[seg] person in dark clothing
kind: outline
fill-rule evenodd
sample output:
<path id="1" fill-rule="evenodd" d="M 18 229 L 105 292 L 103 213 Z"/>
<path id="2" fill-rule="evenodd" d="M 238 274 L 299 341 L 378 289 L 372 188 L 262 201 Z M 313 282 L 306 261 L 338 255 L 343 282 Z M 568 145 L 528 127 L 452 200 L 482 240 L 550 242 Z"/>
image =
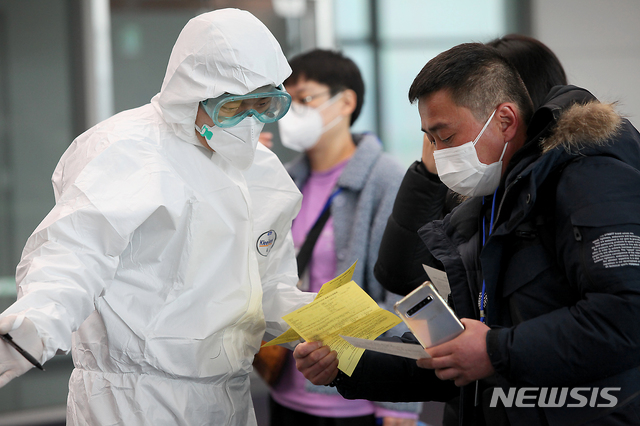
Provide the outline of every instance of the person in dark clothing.
<path id="1" fill-rule="evenodd" d="M 366 351 L 351 378 L 337 372 L 335 352 L 315 341 L 299 345 L 294 353 L 298 369 L 315 384 L 335 384 L 344 397 L 380 400 L 450 400 L 454 385 L 460 388 L 459 415 L 454 425 L 619 425 L 640 424 L 640 330 L 636 325 L 640 310 L 640 133 L 609 104 L 600 103 L 589 91 L 573 86 L 556 86 L 532 116 L 532 104 L 515 69 L 496 50 L 480 43 L 458 45 L 432 59 L 415 78 L 409 93 L 410 100 L 417 101 L 423 130 L 436 145 L 435 158 L 446 186 L 470 197 L 444 218 L 425 225 L 419 232 L 430 253 L 444 267 L 450 283 L 452 306 L 466 330 L 452 341 L 427 349 L 430 357 L 416 361 Z"/>
<path id="2" fill-rule="evenodd" d="M 441 219 L 464 199 L 449 189 L 439 179 L 433 158 L 434 145 L 425 136 L 421 160 L 413 163 L 406 172 L 395 201 L 393 210 L 384 232 L 374 270 L 375 277 L 387 291 L 402 295 L 406 295 L 429 278 L 421 265 L 433 263 L 433 259 L 417 234 L 419 228 L 432 220 Z M 566 74 L 556 55 L 544 44 L 537 39 L 517 34 L 510 34 L 485 43 L 489 46 L 494 47 L 508 60 L 514 65 L 523 81 L 536 110 L 553 86 L 567 84 Z"/>
<path id="3" fill-rule="evenodd" d="M 551 88 L 557 85 L 567 85 L 567 79 L 565 71 L 560 61 L 550 48 L 537 39 L 519 34 L 509 34 L 488 42 L 488 46 L 494 47 L 515 67 L 526 87 L 535 109 L 540 108 Z"/>

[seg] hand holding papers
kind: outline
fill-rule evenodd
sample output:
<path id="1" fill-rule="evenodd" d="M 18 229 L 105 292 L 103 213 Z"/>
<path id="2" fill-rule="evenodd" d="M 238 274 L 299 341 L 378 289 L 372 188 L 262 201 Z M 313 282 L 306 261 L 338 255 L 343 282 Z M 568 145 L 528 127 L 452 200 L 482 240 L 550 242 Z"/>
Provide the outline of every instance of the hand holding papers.
<path id="1" fill-rule="evenodd" d="M 415 359 L 430 358 L 429 354 L 423 349 L 438 345 L 458 336 L 465 328 L 430 281 L 427 281 L 396 303 L 394 308 L 421 344 L 419 345 L 394 342 L 372 341 L 343 336 L 348 341 L 357 347 L 384 353 Z M 425 269 L 430 276 L 436 277 L 440 285 L 440 291 L 449 294 L 448 280 L 444 272 L 425 266 Z"/>
<path id="2" fill-rule="evenodd" d="M 345 272 L 322 286 L 316 297 L 316 300 L 326 294 L 351 281 L 357 261 Z M 269 346 L 278 344 L 282 344 L 299 340 L 302 338 L 294 329 L 291 328 L 276 338 L 262 345 L 263 346 Z"/>
<path id="3" fill-rule="evenodd" d="M 350 269 L 335 279 L 323 285 L 315 300 L 311 303 L 287 315 L 283 318 L 292 328 L 266 345 L 296 340 L 301 337 L 307 341 L 321 341 L 337 352 L 339 363 L 338 368 L 347 374 L 351 375 L 365 349 L 355 347 L 340 337 L 340 335 L 353 336 L 365 339 L 373 339 L 402 321 L 392 313 L 381 308 L 356 283 L 351 280 L 355 266 L 355 262 Z"/>
<path id="4" fill-rule="evenodd" d="M 392 313 L 379 307 L 355 282 L 352 281 L 320 297 L 313 302 L 282 318 L 303 338 L 308 341 L 321 341 L 333 350 L 337 351 L 339 363 L 338 368 L 347 374 L 351 375 L 364 351 L 362 348 L 355 348 L 339 336 L 342 335 L 353 336 L 365 339 L 373 339 L 402 321 Z"/>

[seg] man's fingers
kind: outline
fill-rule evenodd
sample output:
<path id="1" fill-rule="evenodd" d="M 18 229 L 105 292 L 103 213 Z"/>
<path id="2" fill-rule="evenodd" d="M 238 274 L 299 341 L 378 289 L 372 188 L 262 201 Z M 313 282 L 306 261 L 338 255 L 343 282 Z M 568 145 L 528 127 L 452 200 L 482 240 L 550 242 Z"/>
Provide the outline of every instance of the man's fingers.
<path id="1" fill-rule="evenodd" d="M 453 363 L 453 357 L 450 353 L 446 355 L 436 357 L 432 356 L 432 358 L 426 358 L 417 360 L 417 365 L 422 368 L 433 369 L 441 369 L 445 368 L 452 367 Z"/>
<path id="2" fill-rule="evenodd" d="M 296 357 L 294 352 L 294 358 L 296 363 L 296 367 L 300 370 L 309 368 L 318 364 L 322 367 L 325 366 L 333 360 L 333 358 L 329 359 L 324 359 L 328 356 L 330 356 L 331 350 L 328 346 L 323 346 L 311 352 L 307 355 L 303 357 Z"/>
<path id="3" fill-rule="evenodd" d="M 300 359 L 306 357 L 311 353 L 316 350 L 322 347 L 322 342 L 305 342 L 296 346 L 293 354 L 295 359 Z"/>
<path id="4" fill-rule="evenodd" d="M 305 342 L 297 346 L 294 351 L 294 357 L 296 364 L 296 368 L 303 374 L 305 378 L 317 385 L 322 385 L 329 384 L 337 375 L 338 371 L 337 367 L 338 365 L 337 352 L 332 350 L 327 346 L 322 346 L 322 342 Z"/>
<path id="5" fill-rule="evenodd" d="M 337 358 L 337 353 L 334 351 L 330 353 L 328 347 L 323 347 L 302 360 L 296 360 L 296 367 L 308 378 L 317 376 L 323 371 L 331 366 Z M 325 354 L 322 356 L 316 356 L 319 354 Z"/>
<path id="6" fill-rule="evenodd" d="M 434 369 L 435 375 L 441 380 L 445 381 L 449 380 L 454 381 L 455 386 L 463 386 L 471 382 L 465 376 L 462 371 L 455 367 L 451 356 L 446 356 L 444 357 L 425 359 L 421 359 L 417 361 L 417 365 L 422 368 Z"/>
<path id="7" fill-rule="evenodd" d="M 418 367 L 428 369 L 433 369 L 432 362 L 433 359 L 431 358 L 424 358 L 416 361 Z"/>
<path id="8" fill-rule="evenodd" d="M 430 347 L 427 351 L 432 358 L 436 358 L 445 356 L 450 355 L 454 352 L 454 343 L 457 338 L 454 339 L 436 346 Z"/>
<path id="9" fill-rule="evenodd" d="M 319 373 L 314 375 L 310 375 L 307 379 L 311 381 L 313 384 L 320 385 L 326 385 L 330 383 L 334 380 L 338 373 L 338 361 L 337 356 L 326 368 L 322 369 Z"/>
<path id="10" fill-rule="evenodd" d="M 430 359 L 430 368 L 436 369 L 440 369 L 449 368 L 454 366 L 454 362 L 453 357 L 452 355 L 449 355 Z"/>
<path id="11" fill-rule="evenodd" d="M 323 347 L 304 359 L 300 360 L 296 360 L 296 366 L 306 379 L 317 385 L 325 385 L 330 383 L 337 376 L 338 372 L 337 366 L 338 366 L 337 352 L 333 351 L 324 356 L 315 362 L 310 361 L 311 358 L 318 353 L 323 352 L 328 347 Z"/>
<path id="12" fill-rule="evenodd" d="M 463 325 L 465 328 L 466 330 L 469 326 L 473 326 L 479 321 L 468 318 L 461 318 L 460 320 Z"/>
<path id="13" fill-rule="evenodd" d="M 454 380 L 458 377 L 459 373 L 458 371 L 452 368 L 447 368 L 443 369 L 436 369 L 435 372 L 436 376 L 441 380 Z"/>

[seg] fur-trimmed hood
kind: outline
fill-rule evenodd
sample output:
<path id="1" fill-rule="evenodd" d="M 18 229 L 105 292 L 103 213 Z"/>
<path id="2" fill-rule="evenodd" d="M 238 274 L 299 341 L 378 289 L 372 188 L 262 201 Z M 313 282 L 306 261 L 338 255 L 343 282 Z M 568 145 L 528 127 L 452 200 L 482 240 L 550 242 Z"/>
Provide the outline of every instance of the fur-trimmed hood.
<path id="1" fill-rule="evenodd" d="M 636 144 L 621 144 L 615 142 L 621 139 L 627 139 L 633 126 L 615 110 L 615 104 L 601 103 L 589 91 L 575 86 L 555 86 L 549 93 L 542 106 L 534 114 L 527 129 L 527 142 L 512 158 L 503 177 L 507 184 L 516 176 L 534 163 L 548 171 L 567 161 L 572 161 L 578 155 L 608 155 L 632 164 L 640 164 L 640 153 Z"/>
<path id="2" fill-rule="evenodd" d="M 573 86 L 556 86 L 550 92 L 543 106 L 536 111 L 527 128 L 527 141 L 512 157 L 502 178 L 500 187 L 516 189 L 514 184 L 519 180 L 518 187 L 527 186 L 526 191 L 533 199 L 538 188 L 553 174 L 562 170 L 570 164 L 583 158 L 594 156 L 612 158 L 628 165 L 631 169 L 640 170 L 640 135 L 630 122 L 615 111 L 613 104 L 601 103 L 587 90 Z"/>
<path id="3" fill-rule="evenodd" d="M 567 86 L 557 86 L 551 90 L 542 107 L 537 110 L 530 123 L 528 133 L 530 141 L 536 139 L 543 154 L 561 146 L 568 152 L 576 153 L 588 147 L 602 145 L 615 136 L 620 130 L 623 119 L 614 109 L 615 104 L 600 103 L 591 93 L 584 89 L 569 85 Z"/>
<path id="4" fill-rule="evenodd" d="M 584 104 L 576 103 L 570 106 L 563 112 L 549 136 L 540 140 L 543 154 L 562 145 L 567 152 L 578 152 L 588 145 L 601 145 L 618 134 L 622 123 L 622 117 L 614 110 L 614 104 L 605 104 L 595 100 Z"/>
<path id="5" fill-rule="evenodd" d="M 609 139 L 613 138 L 620 130 L 623 118 L 614 110 L 615 104 L 601 103 L 587 90 L 574 86 L 556 86 L 549 93 L 542 107 L 537 110 L 530 123 L 528 133 L 529 141 L 536 140 L 543 154 L 561 146 L 568 152 L 576 153 L 588 147 L 602 145 Z"/>

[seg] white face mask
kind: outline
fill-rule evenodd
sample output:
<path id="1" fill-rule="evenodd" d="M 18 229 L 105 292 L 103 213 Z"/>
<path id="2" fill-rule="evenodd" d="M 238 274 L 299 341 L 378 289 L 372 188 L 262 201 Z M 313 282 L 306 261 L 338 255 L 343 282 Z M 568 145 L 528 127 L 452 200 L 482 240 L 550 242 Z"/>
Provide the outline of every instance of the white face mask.
<path id="1" fill-rule="evenodd" d="M 508 142 L 505 145 L 499 160 L 489 165 L 480 162 L 475 147 L 497 110 L 494 110 L 475 140 L 459 146 L 435 151 L 434 156 L 438 175 L 443 183 L 452 190 L 464 196 L 483 196 L 492 194 L 499 185 L 502 168 L 502 161 Z"/>
<path id="2" fill-rule="evenodd" d="M 340 92 L 316 108 L 300 104 L 292 104 L 290 109 L 284 117 L 278 121 L 279 132 L 282 144 L 286 147 L 295 151 L 302 152 L 313 147 L 324 133 L 336 125 L 343 117 L 340 115 L 324 126 L 321 111 L 331 105 L 342 96 L 342 92 Z"/>
<path id="3" fill-rule="evenodd" d="M 205 124 L 200 129 L 196 124 L 195 127 L 199 134 L 204 137 L 209 147 L 226 159 L 235 167 L 241 170 L 245 170 L 249 168 L 253 162 L 260 133 L 264 125 L 254 117 L 246 117 L 235 126 L 226 128 L 221 128 L 217 126 L 209 126 Z"/>

